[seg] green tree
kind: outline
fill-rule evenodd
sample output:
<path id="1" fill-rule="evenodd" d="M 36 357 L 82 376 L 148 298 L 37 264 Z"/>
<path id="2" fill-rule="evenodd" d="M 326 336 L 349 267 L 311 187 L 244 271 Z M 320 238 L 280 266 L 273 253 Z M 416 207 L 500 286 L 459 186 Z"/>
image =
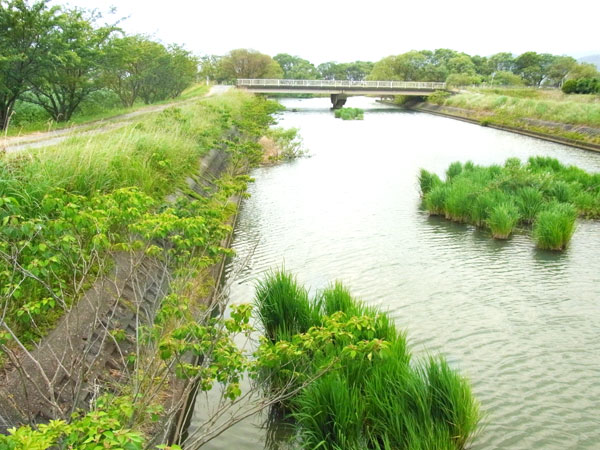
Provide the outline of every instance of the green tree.
<path id="1" fill-rule="evenodd" d="M 148 48 L 153 46 L 150 40 L 140 35 L 130 36 L 113 38 L 104 53 L 102 62 L 103 66 L 102 81 L 104 85 L 116 93 L 119 97 L 124 107 L 131 107 L 139 96 L 143 80 L 143 74 L 148 68 L 151 62 L 147 56 Z"/>
<path id="2" fill-rule="evenodd" d="M 452 74 L 457 74 L 474 75 L 476 72 L 476 67 L 472 60 L 468 55 L 463 53 L 452 58 L 447 62 L 448 71 Z"/>
<path id="3" fill-rule="evenodd" d="M 32 95 L 28 97 L 28 101 L 38 104 L 46 110 L 56 122 L 68 121 L 83 100 L 92 92 L 100 88 L 99 80 L 101 55 L 104 45 L 114 28 L 109 26 L 95 28 L 94 24 L 96 17 L 80 9 L 71 9 L 57 16 L 55 25 L 47 37 L 49 49 L 48 57 L 45 62 L 35 73 L 30 75 L 29 81 Z"/>
<path id="4" fill-rule="evenodd" d="M 490 75 L 492 73 L 490 70 L 487 57 L 483 57 L 478 55 L 475 55 L 470 57 L 475 67 L 475 70 L 477 74 L 484 76 Z"/>
<path id="5" fill-rule="evenodd" d="M 550 66 L 548 67 L 547 74 L 546 84 L 556 87 L 561 86 L 564 81 L 573 68 L 577 65 L 577 61 L 573 58 L 568 56 L 557 56 L 554 60 Z"/>
<path id="6" fill-rule="evenodd" d="M 170 98 L 175 98 L 181 94 L 185 88 L 191 85 L 197 78 L 198 70 L 197 72 L 198 60 L 187 51 L 181 47 L 176 45 L 171 45 L 168 49 L 158 43 L 153 43 L 153 56 L 149 61 L 148 69 L 143 73 L 142 82 L 140 89 L 140 96 L 146 104 L 152 103 Z"/>
<path id="7" fill-rule="evenodd" d="M 231 51 L 219 61 L 218 80 L 221 81 L 233 82 L 239 78 L 283 78 L 283 71 L 279 64 L 269 56 L 254 50 L 244 49 L 237 49 Z"/>
<path id="8" fill-rule="evenodd" d="M 493 85 L 506 86 L 523 86 L 525 83 L 523 79 L 519 76 L 509 71 L 499 71 L 493 73 L 490 79 L 490 83 Z"/>
<path id="9" fill-rule="evenodd" d="M 48 37 L 53 31 L 59 11 L 58 7 L 48 7 L 48 0 L 41 0 L 29 5 L 24 0 L 0 0 L 0 129 L 5 129 L 8 125 L 15 103 L 27 88 L 28 80 L 45 66 L 49 57 L 49 46 Z"/>
<path id="10" fill-rule="evenodd" d="M 372 70 L 374 65 L 374 63 L 366 61 L 357 61 L 349 63 L 343 64 L 345 73 L 348 80 L 358 81 L 365 80 Z"/>
<path id="11" fill-rule="evenodd" d="M 394 80 L 399 79 L 396 73 L 395 66 L 397 56 L 388 56 L 379 61 L 374 64 L 373 68 L 367 78 L 367 79 L 372 80 Z"/>
<path id="12" fill-rule="evenodd" d="M 568 79 L 593 78 L 600 78 L 600 73 L 594 64 L 586 63 L 579 63 L 571 69 L 571 70 L 568 74 Z"/>
<path id="13" fill-rule="evenodd" d="M 199 58 L 199 66 L 198 79 L 203 80 L 207 79 L 210 80 L 216 80 L 218 77 L 218 65 L 221 57 L 216 55 L 206 55 Z"/>
<path id="14" fill-rule="evenodd" d="M 487 61 L 488 69 L 489 73 L 498 72 L 513 72 L 515 65 L 515 59 L 511 53 L 507 52 L 502 52 L 493 55 L 489 57 Z"/>
<path id="15" fill-rule="evenodd" d="M 273 58 L 281 67 L 283 71 L 283 77 L 287 79 L 318 79 L 320 75 L 319 72 L 315 66 L 307 60 L 284 53 L 280 53 Z"/>
<path id="16" fill-rule="evenodd" d="M 146 103 L 151 103 L 169 98 L 175 98 L 187 87 L 197 79 L 197 70 L 198 60 L 187 51 L 181 47 L 173 45 L 168 48 L 161 44 L 143 36 L 137 35 L 116 38 L 112 39 L 104 54 L 103 69 L 103 83 L 118 95 L 123 105 L 128 107 L 133 105 L 138 98 L 142 98 Z"/>
<path id="17" fill-rule="evenodd" d="M 522 54 L 515 59 L 515 68 L 513 72 L 519 75 L 528 82 L 529 85 L 536 86 L 540 86 L 544 80 L 548 77 L 549 69 L 558 57 L 550 54 L 540 54 L 530 51 Z"/>

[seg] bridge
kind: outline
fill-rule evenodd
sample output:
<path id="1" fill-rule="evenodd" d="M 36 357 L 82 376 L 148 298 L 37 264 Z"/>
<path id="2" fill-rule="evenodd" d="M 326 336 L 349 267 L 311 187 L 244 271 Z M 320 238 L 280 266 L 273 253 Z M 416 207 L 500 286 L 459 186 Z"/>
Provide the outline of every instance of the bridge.
<path id="1" fill-rule="evenodd" d="M 438 90 L 446 90 L 446 83 L 436 82 L 390 81 L 360 81 L 338 80 L 304 80 L 282 79 L 237 79 L 237 87 L 256 93 L 294 93 L 329 94 L 333 105 L 334 109 L 341 108 L 345 103 L 348 96 L 355 95 L 375 95 L 384 96 L 395 95 L 418 96 L 427 96 Z"/>

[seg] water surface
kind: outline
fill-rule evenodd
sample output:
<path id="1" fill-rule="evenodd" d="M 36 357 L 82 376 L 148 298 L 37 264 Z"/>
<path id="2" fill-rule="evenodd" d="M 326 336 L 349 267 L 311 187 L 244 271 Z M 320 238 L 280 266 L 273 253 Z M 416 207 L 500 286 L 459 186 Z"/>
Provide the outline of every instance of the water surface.
<path id="1" fill-rule="evenodd" d="M 416 175 L 420 167 L 442 174 L 451 162 L 471 160 L 477 164 L 503 163 L 509 156 L 525 160 L 532 155 L 547 155 L 594 172 L 600 171 L 600 154 L 423 113 L 399 111 L 366 98 L 352 97 L 347 106 L 366 108 L 364 121 L 344 121 L 333 118 L 328 99 L 283 100 L 290 111 L 283 113 L 279 125 L 298 128 L 312 157 L 274 167 L 257 168 L 251 175 L 257 180 L 250 188 L 251 197 L 244 202 L 236 229 L 233 246 L 238 254 L 228 266 L 231 303 L 251 302 L 255 282 L 271 269 L 284 266 L 315 291 L 337 279 L 343 281 L 356 296 L 389 312 L 408 335 L 410 345 L 417 357 L 439 352 L 445 355 L 453 367 L 469 378 L 486 415 L 485 425 L 471 447 L 477 449 L 585 449 L 600 448 L 600 222 L 580 221 L 568 251 L 561 254 L 536 250 L 529 234 L 517 235 L 505 242 L 493 241 L 487 232 L 430 217 L 421 209 Z M 265 432 L 259 429 L 260 418 L 243 422 L 207 447 L 212 448 L 263 449 Z"/>

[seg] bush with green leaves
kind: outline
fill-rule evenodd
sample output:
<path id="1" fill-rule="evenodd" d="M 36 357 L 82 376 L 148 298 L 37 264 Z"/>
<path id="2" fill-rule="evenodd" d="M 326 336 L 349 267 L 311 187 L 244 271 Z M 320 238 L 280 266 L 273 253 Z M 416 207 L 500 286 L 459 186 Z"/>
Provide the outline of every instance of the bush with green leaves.
<path id="1" fill-rule="evenodd" d="M 580 78 L 578 79 L 573 79 L 565 81 L 562 86 L 562 91 L 567 94 L 593 94 L 600 93 L 600 78 Z"/>

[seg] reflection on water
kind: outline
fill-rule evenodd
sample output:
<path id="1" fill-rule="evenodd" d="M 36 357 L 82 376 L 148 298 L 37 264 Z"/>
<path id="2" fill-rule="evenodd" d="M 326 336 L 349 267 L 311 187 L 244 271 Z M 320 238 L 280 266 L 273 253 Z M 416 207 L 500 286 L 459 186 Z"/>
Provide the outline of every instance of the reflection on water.
<path id="1" fill-rule="evenodd" d="M 581 220 L 568 250 L 562 254 L 536 250 L 527 230 L 501 242 L 490 239 L 488 232 L 430 216 L 421 209 L 416 177 L 421 166 L 442 175 L 451 162 L 471 160 L 478 164 L 503 163 L 508 157 L 551 156 L 594 172 L 600 171 L 600 155 L 446 118 L 388 108 L 369 99 L 352 97 L 347 105 L 366 109 L 364 121 L 344 121 L 333 118 L 328 99 L 284 100 L 285 105 L 298 111 L 283 113 L 280 125 L 298 128 L 312 157 L 276 167 L 260 168 L 253 172 L 256 181 L 250 188 L 251 197 L 243 205 L 233 244 L 237 254 L 227 270 L 238 275 L 232 285 L 230 299 L 235 303 L 252 301 L 253 283 L 271 268 L 283 266 L 296 273 L 300 282 L 319 290 L 335 279 L 343 281 L 358 297 L 389 312 L 408 335 L 414 354 L 424 356 L 429 352 L 441 352 L 470 380 L 488 418 L 472 448 L 539 449 L 596 449 L 600 440 L 600 301 L 600 224 Z M 259 428 L 265 416 L 241 423 L 208 448 L 263 449 L 269 434 Z"/>

